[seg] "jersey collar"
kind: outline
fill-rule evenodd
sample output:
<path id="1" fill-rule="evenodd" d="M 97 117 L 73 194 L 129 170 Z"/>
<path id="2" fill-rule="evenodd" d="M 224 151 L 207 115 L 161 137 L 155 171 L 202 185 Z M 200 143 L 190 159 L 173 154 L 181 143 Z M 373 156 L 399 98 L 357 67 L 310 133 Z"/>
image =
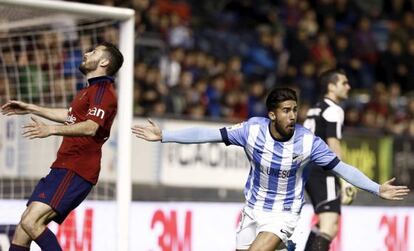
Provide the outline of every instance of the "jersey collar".
<path id="1" fill-rule="evenodd" d="M 103 83 L 114 83 L 114 78 L 110 76 L 98 76 L 100 77 L 96 77 L 88 79 L 88 81 L 87 81 L 89 85 L 91 85 Z"/>
<path id="2" fill-rule="evenodd" d="M 294 133 L 291 137 L 281 138 L 283 139 L 278 139 L 273 136 L 271 132 L 271 121 L 269 121 L 268 127 L 269 133 L 274 141 L 281 142 L 285 142 L 289 141 L 293 138 L 294 138 L 295 135 L 297 130 L 296 130 L 297 128 L 295 127 L 297 127 L 295 123 L 295 126 Z"/>
<path id="3" fill-rule="evenodd" d="M 324 98 L 325 102 L 327 100 L 332 102 L 337 105 L 339 105 L 339 104 L 330 98 L 325 96 Z"/>

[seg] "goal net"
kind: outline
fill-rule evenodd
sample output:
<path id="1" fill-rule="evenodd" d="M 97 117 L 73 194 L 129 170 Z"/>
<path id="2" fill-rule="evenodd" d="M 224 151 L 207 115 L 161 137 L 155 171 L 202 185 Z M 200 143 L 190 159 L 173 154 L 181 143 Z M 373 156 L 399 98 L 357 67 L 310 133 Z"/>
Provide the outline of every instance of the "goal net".
<path id="1" fill-rule="evenodd" d="M 100 179 L 87 200 L 112 200 L 117 202 L 119 236 L 117 250 L 127 250 L 127 233 L 128 209 L 131 191 L 130 178 L 130 139 L 129 128 L 132 118 L 132 82 L 134 27 L 134 11 L 128 9 L 55 1 L 0 0 L 0 105 L 4 104 L 9 100 L 18 100 L 43 106 L 56 108 L 69 107 L 74 95 L 85 86 L 85 79 L 78 69 L 84 53 L 98 44 L 105 41 L 118 45 L 125 58 L 124 64 L 117 76 L 116 85 L 119 99 L 117 119 L 114 124 L 110 138 L 104 146 Z M 54 160 L 62 137 L 49 137 L 44 139 L 28 140 L 21 136 L 22 126 L 30 121 L 30 115 L 23 116 L 0 116 L 0 203 L 6 205 L 1 201 L 27 200 L 38 180 L 49 172 L 49 167 Z M 8 226 L 0 222 L 0 230 L 8 229 L 10 237 L 14 229 L 13 225 Z M 117 125 L 125 125 L 124 129 L 116 129 Z"/>

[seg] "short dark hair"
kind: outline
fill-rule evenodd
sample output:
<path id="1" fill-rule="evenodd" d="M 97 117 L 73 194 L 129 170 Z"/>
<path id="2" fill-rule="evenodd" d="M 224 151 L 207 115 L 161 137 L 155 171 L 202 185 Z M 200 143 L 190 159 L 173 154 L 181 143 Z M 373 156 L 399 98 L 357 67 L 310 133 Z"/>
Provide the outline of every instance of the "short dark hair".
<path id="1" fill-rule="evenodd" d="M 338 79 L 338 75 L 346 75 L 345 71 L 342 69 L 330 69 L 328 70 L 323 72 L 319 75 L 318 80 L 323 95 L 327 94 L 328 90 L 328 85 L 331 83 L 335 84 Z"/>
<path id="2" fill-rule="evenodd" d="M 124 60 L 122 53 L 119 50 L 114 44 L 107 42 L 103 42 L 98 45 L 105 47 L 105 51 L 109 57 L 110 64 L 108 65 L 107 70 L 107 75 L 112 76 L 116 74 L 122 65 Z"/>
<path id="3" fill-rule="evenodd" d="M 289 100 L 292 100 L 297 102 L 297 96 L 296 92 L 292 89 L 285 87 L 277 87 L 279 88 L 274 88 L 268 95 L 266 102 L 267 110 L 269 111 L 273 110 L 277 107 L 279 103 Z"/>

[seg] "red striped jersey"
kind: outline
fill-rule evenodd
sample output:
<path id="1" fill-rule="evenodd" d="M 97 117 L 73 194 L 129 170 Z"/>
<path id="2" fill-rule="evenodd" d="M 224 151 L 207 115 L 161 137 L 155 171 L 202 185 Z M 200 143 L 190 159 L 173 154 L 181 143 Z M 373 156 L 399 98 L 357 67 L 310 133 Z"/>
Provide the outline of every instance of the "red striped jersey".
<path id="1" fill-rule="evenodd" d="M 87 120 L 91 120 L 100 125 L 95 136 L 89 136 L 73 137 L 65 136 L 57 154 L 57 158 L 51 168 L 64 168 L 72 170 L 79 175 L 93 184 L 96 184 L 99 176 L 102 150 L 103 143 L 110 137 L 110 130 L 117 111 L 117 99 L 114 87 L 114 78 L 106 76 L 92 78 L 88 80 L 89 85 L 78 93 L 73 100 L 69 109 L 65 124 L 69 125 L 78 123 Z"/>

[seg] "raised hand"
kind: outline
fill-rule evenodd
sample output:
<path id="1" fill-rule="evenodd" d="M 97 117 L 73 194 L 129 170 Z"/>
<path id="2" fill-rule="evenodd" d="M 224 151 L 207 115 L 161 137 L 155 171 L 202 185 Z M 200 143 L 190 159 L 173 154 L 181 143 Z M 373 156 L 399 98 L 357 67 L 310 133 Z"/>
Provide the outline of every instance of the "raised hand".
<path id="1" fill-rule="evenodd" d="M 379 192 L 380 192 L 379 196 L 384 199 L 391 200 L 403 200 L 408 194 L 410 190 L 407 186 L 395 186 L 391 184 L 395 181 L 395 177 L 390 180 L 387 181 L 380 186 L 380 188 Z"/>
<path id="2" fill-rule="evenodd" d="M 148 119 L 149 125 L 136 125 L 131 128 L 132 129 L 132 133 L 136 135 L 136 137 L 149 141 L 158 141 L 162 140 L 162 134 L 161 130 L 158 125 L 154 123 L 151 119 Z"/>
<path id="3" fill-rule="evenodd" d="M 31 113 L 30 106 L 30 104 L 25 103 L 25 102 L 13 100 L 11 100 L 9 101 L 1 107 L 2 111 L 2 114 L 7 116 L 16 115 L 22 115 L 26 114 Z"/>
<path id="4" fill-rule="evenodd" d="M 42 122 L 38 119 L 34 117 L 31 117 L 31 118 L 33 122 L 23 126 L 24 130 L 22 134 L 25 137 L 29 139 L 42 138 L 48 137 L 52 134 L 51 129 L 51 127 Z"/>

